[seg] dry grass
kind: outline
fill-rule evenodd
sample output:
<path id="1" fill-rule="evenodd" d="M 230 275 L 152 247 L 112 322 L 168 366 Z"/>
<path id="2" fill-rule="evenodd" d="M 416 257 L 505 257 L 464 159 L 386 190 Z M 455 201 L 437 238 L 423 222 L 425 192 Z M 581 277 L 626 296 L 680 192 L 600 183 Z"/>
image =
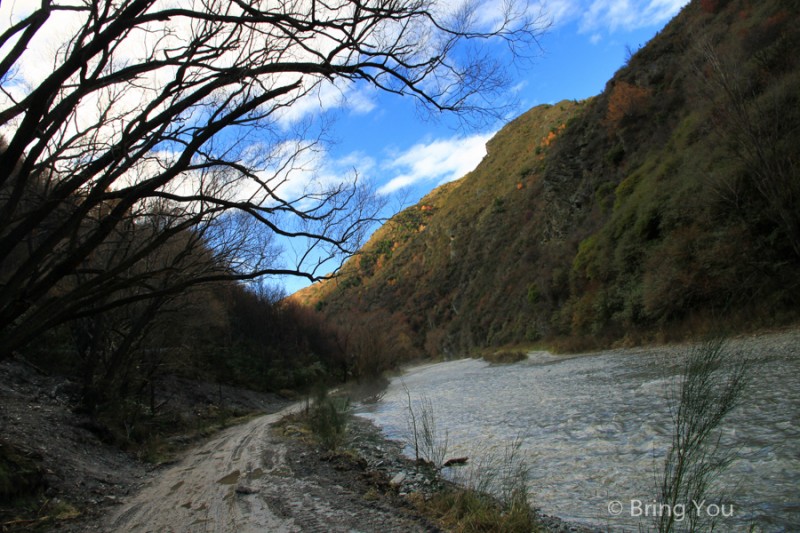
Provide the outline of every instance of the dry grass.
<path id="1" fill-rule="evenodd" d="M 522 351 L 501 350 L 501 351 L 488 352 L 483 354 L 482 358 L 488 362 L 494 364 L 513 364 L 524 360 L 527 358 L 527 354 Z"/>

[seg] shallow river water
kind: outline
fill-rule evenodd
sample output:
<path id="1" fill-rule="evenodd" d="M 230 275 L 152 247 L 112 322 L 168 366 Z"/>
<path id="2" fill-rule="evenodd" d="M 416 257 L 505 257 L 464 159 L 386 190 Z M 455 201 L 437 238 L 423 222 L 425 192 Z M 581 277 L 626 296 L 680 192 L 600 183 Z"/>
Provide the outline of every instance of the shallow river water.
<path id="1" fill-rule="evenodd" d="M 676 385 L 676 356 L 687 351 L 686 347 L 666 347 L 651 349 L 620 350 L 575 356 L 555 356 L 545 352 L 532 352 L 525 362 L 496 367 L 479 360 L 467 359 L 417 367 L 394 379 L 380 402 L 359 407 L 359 413 L 376 422 L 390 438 L 404 440 L 408 435 L 406 387 L 413 398 L 428 398 L 432 401 L 438 432 L 448 436 L 448 457 L 471 456 L 522 437 L 524 454 L 531 469 L 529 484 L 534 504 L 547 514 L 616 531 L 646 529 L 652 524 L 655 479 L 671 435 L 670 390 Z M 800 531 L 800 332 L 764 336 L 730 342 L 730 351 L 746 353 L 753 362 L 744 402 L 724 421 L 723 447 L 737 455 L 721 479 L 725 492 L 716 500 L 722 508 L 704 507 L 703 513 L 731 514 L 720 530 L 746 530 L 752 525 L 762 531 Z M 699 511 L 687 508 L 686 513 Z"/>

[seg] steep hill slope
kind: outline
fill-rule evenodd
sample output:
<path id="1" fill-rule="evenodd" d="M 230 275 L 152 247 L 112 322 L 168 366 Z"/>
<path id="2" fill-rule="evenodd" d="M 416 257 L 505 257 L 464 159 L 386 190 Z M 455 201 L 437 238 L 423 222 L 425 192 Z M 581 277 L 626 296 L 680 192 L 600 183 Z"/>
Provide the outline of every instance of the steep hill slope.
<path id="1" fill-rule="evenodd" d="M 795 320 L 800 302 L 800 60 L 794 52 L 800 43 L 800 1 L 703 0 L 692 2 L 609 81 L 603 93 L 589 100 L 536 107 L 511 122 L 487 144 L 488 154 L 473 172 L 432 192 L 424 200 L 393 217 L 343 269 L 340 278 L 308 288 L 293 297 L 335 318 L 371 314 L 382 317 L 370 327 L 376 332 L 402 329 L 410 345 L 431 355 L 547 338 L 564 339 L 581 346 L 690 333 L 720 322 L 737 328 Z"/>

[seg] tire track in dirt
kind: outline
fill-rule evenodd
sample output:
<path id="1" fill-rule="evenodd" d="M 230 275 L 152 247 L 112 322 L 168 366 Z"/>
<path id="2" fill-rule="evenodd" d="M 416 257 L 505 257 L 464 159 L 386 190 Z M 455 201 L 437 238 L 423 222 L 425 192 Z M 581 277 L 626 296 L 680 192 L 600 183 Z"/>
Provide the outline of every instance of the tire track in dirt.
<path id="1" fill-rule="evenodd" d="M 154 479 L 106 520 L 101 530 L 111 532 L 147 533 L 152 532 L 190 533 L 211 532 L 223 533 L 302 532 L 313 533 L 375 531 L 386 533 L 402 533 L 432 530 L 407 512 L 364 496 L 366 488 L 345 475 L 339 476 L 331 465 L 321 461 L 315 453 L 272 431 L 272 425 L 289 413 L 301 410 L 305 404 L 299 403 L 274 414 L 261 417 L 240 426 L 227 429 L 211 440 L 190 452 L 178 463 L 158 473 Z"/>
<path id="2" fill-rule="evenodd" d="M 265 500 L 256 496 L 266 488 L 267 480 L 262 465 L 262 457 L 268 448 L 287 446 L 270 437 L 271 425 L 287 414 L 300 409 L 302 405 L 296 404 L 278 413 L 258 418 L 240 426 L 229 428 L 191 453 L 177 464 L 162 472 L 110 518 L 107 525 L 108 531 L 151 532 L 199 532 L 214 531 L 222 533 L 256 531 L 302 531 L 286 513 L 273 512 Z M 280 469 L 285 450 L 270 449 L 269 454 L 273 463 L 271 470 Z"/>

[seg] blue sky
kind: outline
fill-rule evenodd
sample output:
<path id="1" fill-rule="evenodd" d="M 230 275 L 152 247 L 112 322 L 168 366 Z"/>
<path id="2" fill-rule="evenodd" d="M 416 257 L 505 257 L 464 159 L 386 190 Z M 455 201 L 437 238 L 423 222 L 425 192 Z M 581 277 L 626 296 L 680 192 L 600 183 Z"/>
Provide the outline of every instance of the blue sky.
<path id="1" fill-rule="evenodd" d="M 416 202 L 438 185 L 461 177 L 475 167 L 485 154 L 485 144 L 503 124 L 499 123 L 477 130 L 465 131 L 452 116 L 433 120 L 421 117 L 410 100 L 371 91 L 346 93 L 335 114 L 330 135 L 334 140 L 326 152 L 322 171 L 334 174 L 356 170 L 362 179 L 369 179 L 380 193 L 386 197 L 388 210 L 392 212 Z M 517 75 L 513 85 L 519 104 L 511 118 L 537 105 L 568 99 L 583 99 L 599 94 L 607 82 L 624 63 L 630 50 L 636 50 L 652 38 L 689 1 L 679 0 L 545 0 L 544 7 L 554 23 L 541 40 L 542 50 L 536 60 Z M 303 279 L 280 280 L 290 294 L 309 283 Z"/>

